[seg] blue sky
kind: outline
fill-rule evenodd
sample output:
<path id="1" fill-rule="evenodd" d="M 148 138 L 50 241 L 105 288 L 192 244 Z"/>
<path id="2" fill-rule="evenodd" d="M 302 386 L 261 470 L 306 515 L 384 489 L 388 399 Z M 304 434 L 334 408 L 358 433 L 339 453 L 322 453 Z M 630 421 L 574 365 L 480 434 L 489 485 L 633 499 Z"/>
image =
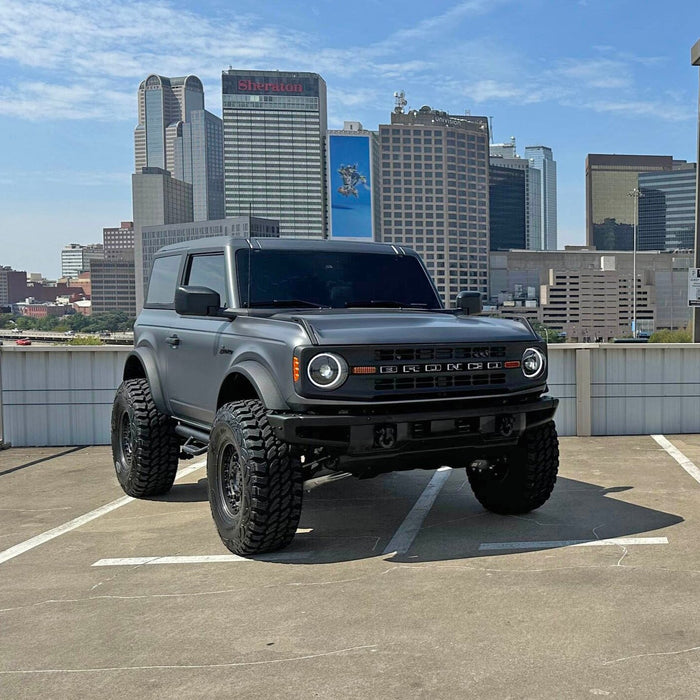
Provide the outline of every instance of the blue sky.
<path id="1" fill-rule="evenodd" d="M 221 115 L 220 74 L 226 67 L 317 71 L 327 80 L 329 127 L 340 128 L 344 119 L 358 120 L 371 129 L 388 122 L 395 90 L 405 90 L 410 109 L 426 105 L 456 113 L 492 116 L 496 143 L 516 135 L 520 153 L 526 145 L 550 145 L 558 165 L 559 245 L 585 243 L 584 163 L 587 152 L 668 154 L 681 159 L 696 160 L 698 69 L 690 65 L 690 48 L 700 37 L 700 5 L 694 0 L 641 3 L 633 0 L 411 0 L 355 0 L 350 3 L 333 0 L 216 0 L 151 2 L 128 0 L 0 0 L 0 264 L 56 276 L 60 269 L 60 247 L 71 242 L 87 243 L 101 240 L 101 229 L 131 218 L 130 174 L 133 169 L 133 129 L 136 123 L 136 89 L 141 79 L 153 72 L 169 76 L 195 74 L 204 81 L 206 108 Z"/>

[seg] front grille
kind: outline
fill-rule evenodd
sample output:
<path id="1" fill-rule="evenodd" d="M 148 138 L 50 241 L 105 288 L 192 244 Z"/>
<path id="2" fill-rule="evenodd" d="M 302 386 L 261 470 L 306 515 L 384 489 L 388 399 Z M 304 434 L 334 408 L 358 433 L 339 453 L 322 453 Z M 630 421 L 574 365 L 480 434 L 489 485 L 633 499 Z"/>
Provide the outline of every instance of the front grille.
<path id="1" fill-rule="evenodd" d="M 377 348 L 374 352 L 374 359 L 379 362 L 429 360 L 437 361 L 442 360 L 492 359 L 504 358 L 506 354 L 506 346 L 481 346 L 449 347 L 445 346 L 423 347 Z"/>
<path id="2" fill-rule="evenodd" d="M 487 373 L 431 376 L 403 376 L 374 379 L 374 391 L 424 390 L 475 387 L 493 385 L 504 385 L 506 381 L 506 374 L 502 372 L 494 373 Z"/>

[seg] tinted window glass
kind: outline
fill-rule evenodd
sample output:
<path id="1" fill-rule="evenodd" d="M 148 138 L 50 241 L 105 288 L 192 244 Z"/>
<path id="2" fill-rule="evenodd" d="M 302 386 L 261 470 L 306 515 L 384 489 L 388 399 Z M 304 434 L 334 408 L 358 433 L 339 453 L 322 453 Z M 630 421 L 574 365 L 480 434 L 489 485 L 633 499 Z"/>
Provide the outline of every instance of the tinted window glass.
<path id="1" fill-rule="evenodd" d="M 226 281 L 225 263 L 224 254 L 216 254 L 212 255 L 198 255 L 194 256 L 190 259 L 189 268 L 186 278 L 185 284 L 187 285 L 207 287 L 219 293 L 221 306 L 228 307 L 229 303 Z"/>
<path id="2" fill-rule="evenodd" d="M 175 292 L 178 280 L 178 274 L 181 257 L 178 255 L 173 256 L 161 257 L 154 260 L 149 283 L 147 299 L 146 304 L 173 304 Z"/>
<path id="3" fill-rule="evenodd" d="M 274 302 L 297 301 L 315 305 L 345 308 L 350 306 L 379 305 L 383 302 L 393 302 L 397 305 L 439 309 L 440 305 L 427 274 L 415 257 L 386 254 L 306 251 L 253 250 L 239 250 L 236 255 L 240 296 L 243 306 L 261 307 Z"/>

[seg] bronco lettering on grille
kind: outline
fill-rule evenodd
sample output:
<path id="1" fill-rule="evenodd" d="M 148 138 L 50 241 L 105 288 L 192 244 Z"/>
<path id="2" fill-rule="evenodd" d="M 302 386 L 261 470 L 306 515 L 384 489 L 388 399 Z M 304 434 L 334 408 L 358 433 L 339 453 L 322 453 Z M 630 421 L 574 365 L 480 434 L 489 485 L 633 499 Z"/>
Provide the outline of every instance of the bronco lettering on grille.
<path id="1" fill-rule="evenodd" d="M 444 373 L 449 373 L 471 371 L 483 371 L 486 367 L 491 370 L 504 368 L 502 362 L 493 361 L 486 363 L 482 362 L 431 364 L 418 365 L 414 364 L 398 365 L 381 365 L 379 368 L 379 374 L 401 374 Z"/>

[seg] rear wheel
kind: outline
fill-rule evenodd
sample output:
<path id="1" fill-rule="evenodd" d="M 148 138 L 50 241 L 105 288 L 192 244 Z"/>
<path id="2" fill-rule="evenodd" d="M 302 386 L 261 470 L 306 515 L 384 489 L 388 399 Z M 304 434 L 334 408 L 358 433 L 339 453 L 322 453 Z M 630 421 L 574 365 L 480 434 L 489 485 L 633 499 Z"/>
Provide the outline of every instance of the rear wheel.
<path id="1" fill-rule="evenodd" d="M 516 448 L 501 460 L 487 468 L 466 468 L 470 485 L 476 498 L 486 509 L 499 514 L 519 514 L 528 512 L 542 506 L 550 496 L 556 481 L 559 459 L 558 440 L 555 426 L 553 421 L 531 429 L 525 432 Z"/>
<path id="2" fill-rule="evenodd" d="M 256 399 L 226 404 L 218 410 L 211 431 L 207 463 L 209 498 L 212 515 L 221 539 L 229 550 L 240 555 L 249 555 L 283 548 L 292 541 L 300 518 L 303 488 L 302 469 L 298 461 L 290 458 L 287 444 L 277 439 L 270 428 L 263 404 Z"/>
<path id="3" fill-rule="evenodd" d="M 174 431 L 174 421 L 156 408 L 147 379 L 131 379 L 123 382 L 117 392 L 113 406 L 111 422 L 111 443 L 116 475 L 125 493 L 133 497 L 142 498 L 161 495 L 170 490 L 174 481 L 178 465 L 179 453 L 179 441 Z"/>

